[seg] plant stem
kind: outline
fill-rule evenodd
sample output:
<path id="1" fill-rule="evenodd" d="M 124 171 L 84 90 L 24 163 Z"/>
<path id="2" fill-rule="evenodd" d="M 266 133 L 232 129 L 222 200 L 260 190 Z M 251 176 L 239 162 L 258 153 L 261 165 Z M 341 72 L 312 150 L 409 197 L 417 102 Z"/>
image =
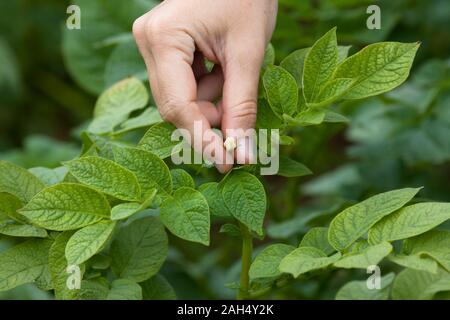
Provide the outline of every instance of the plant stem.
<path id="1" fill-rule="evenodd" d="M 240 287 L 237 295 L 237 299 L 240 300 L 246 299 L 249 295 L 249 271 L 252 260 L 252 248 L 253 250 L 252 236 L 250 232 L 247 227 L 240 223 L 240 227 L 242 235 L 242 260 L 240 280 Z"/>

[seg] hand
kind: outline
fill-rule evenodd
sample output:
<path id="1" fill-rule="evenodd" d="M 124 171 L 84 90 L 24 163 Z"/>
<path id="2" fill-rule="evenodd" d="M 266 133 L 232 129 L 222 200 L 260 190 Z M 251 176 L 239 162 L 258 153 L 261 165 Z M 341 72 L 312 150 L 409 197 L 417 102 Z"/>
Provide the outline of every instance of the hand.
<path id="1" fill-rule="evenodd" d="M 136 20 L 133 26 L 133 32 L 139 48 L 147 66 L 152 93 L 162 118 L 180 128 L 187 129 L 194 137 L 194 122 L 201 123 L 204 136 L 213 137 L 193 147 L 198 153 L 211 144 L 216 152 L 210 160 L 214 161 L 219 171 L 226 172 L 232 168 L 232 164 L 224 164 L 226 152 L 223 146 L 223 139 L 212 133 L 211 127 L 220 127 L 225 137 L 231 136 L 237 140 L 236 154 L 231 155 L 233 161 L 235 156 L 239 163 L 248 163 L 253 155 L 245 153 L 245 143 L 240 143 L 249 137 L 238 136 L 234 133 L 227 133 L 227 129 L 246 129 L 253 128 L 256 120 L 258 87 L 260 67 L 264 58 L 265 49 L 269 42 L 275 25 L 277 8 L 277 0 L 166 0 L 152 10 Z M 207 73 L 204 63 L 204 57 L 216 64 L 211 73 Z M 219 97 L 223 98 L 216 106 L 213 102 Z"/>

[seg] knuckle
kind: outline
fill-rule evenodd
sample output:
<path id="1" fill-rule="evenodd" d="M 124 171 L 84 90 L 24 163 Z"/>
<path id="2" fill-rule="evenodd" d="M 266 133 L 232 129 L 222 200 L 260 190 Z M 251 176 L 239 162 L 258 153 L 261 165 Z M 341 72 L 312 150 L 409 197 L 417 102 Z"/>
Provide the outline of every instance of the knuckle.
<path id="1" fill-rule="evenodd" d="M 167 100 L 163 102 L 159 108 L 160 115 L 163 120 L 174 124 L 178 123 L 180 118 L 182 115 L 185 104 L 182 102 L 178 100 L 172 99 L 167 99 Z"/>
<path id="2" fill-rule="evenodd" d="M 231 107 L 229 111 L 234 119 L 247 119 L 248 121 L 252 121 L 252 122 L 256 120 L 257 110 L 257 104 L 256 100 L 247 100 L 235 105 Z"/>
<path id="3" fill-rule="evenodd" d="M 135 38 L 138 43 L 142 42 L 145 38 L 145 16 L 141 16 L 135 20 L 132 27 L 132 31 Z"/>

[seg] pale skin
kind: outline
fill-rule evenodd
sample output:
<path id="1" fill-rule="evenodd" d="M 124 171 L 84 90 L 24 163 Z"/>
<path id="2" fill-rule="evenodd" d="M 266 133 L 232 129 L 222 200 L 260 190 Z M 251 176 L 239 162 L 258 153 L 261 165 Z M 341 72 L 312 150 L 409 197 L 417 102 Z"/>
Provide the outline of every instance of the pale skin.
<path id="1" fill-rule="evenodd" d="M 256 121 L 258 88 L 260 68 L 264 58 L 264 53 L 272 35 L 276 23 L 277 0 L 166 0 L 134 22 L 133 31 L 137 44 L 147 66 L 152 93 L 162 118 L 180 128 L 187 129 L 194 136 L 194 121 L 201 121 L 205 136 L 214 137 L 207 141 L 203 141 L 201 149 L 212 143 L 215 150 L 219 150 L 211 160 L 215 162 L 218 170 L 223 173 L 232 169 L 232 164 L 223 164 L 226 153 L 223 144 L 223 139 L 211 132 L 211 127 L 220 128 L 226 138 L 228 129 L 248 129 L 254 127 Z M 238 147 L 232 156 L 246 163 L 250 162 L 252 155 L 245 151 L 246 144 L 238 141 L 248 141 L 246 137 L 235 136 Z M 215 64 L 212 72 L 208 74 L 203 62 L 204 57 Z M 221 98 L 217 104 L 213 103 Z"/>

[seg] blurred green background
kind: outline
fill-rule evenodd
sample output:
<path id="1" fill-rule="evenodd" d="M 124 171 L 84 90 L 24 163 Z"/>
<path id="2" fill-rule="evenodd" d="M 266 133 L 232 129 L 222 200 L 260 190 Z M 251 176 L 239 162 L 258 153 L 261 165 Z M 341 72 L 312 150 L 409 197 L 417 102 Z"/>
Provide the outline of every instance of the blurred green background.
<path id="1" fill-rule="evenodd" d="M 353 46 L 351 52 L 355 52 L 367 44 L 380 41 L 422 42 L 411 76 L 405 84 L 389 94 L 361 101 L 343 103 L 335 107 L 352 120 L 347 124 L 334 124 L 296 129 L 297 143 L 283 151 L 310 167 L 314 173 L 312 177 L 288 179 L 270 176 L 266 185 L 271 199 L 267 222 L 268 237 L 256 247 L 275 239 L 295 244 L 310 227 L 325 225 L 342 205 L 352 203 L 375 193 L 407 186 L 425 186 L 421 197 L 432 200 L 450 201 L 450 2 L 446 0 L 280 0 L 278 23 L 273 39 L 278 62 L 294 50 L 309 46 L 333 26 L 338 26 L 338 43 Z M 89 120 L 97 95 L 114 82 L 132 75 L 146 81 L 145 67 L 138 53 L 130 32 L 133 20 L 159 1 L 153 0 L 15 0 L 0 2 L 0 158 L 29 168 L 37 166 L 55 167 L 78 154 L 81 143 L 78 136 Z M 219 234 L 213 237 L 212 248 L 205 248 L 171 238 L 172 250 L 163 272 L 175 288 L 179 298 L 233 298 L 234 290 L 224 288 L 223 283 L 234 282 L 239 271 L 239 243 Z M 350 278 L 365 278 L 361 271 L 339 271 L 304 281 L 274 292 L 266 298 L 333 298 L 337 289 Z M 0 299 L 40 299 L 51 298 L 31 285 L 26 285 L 8 292 L 0 293 Z M 66 9 L 71 2 L 81 6 L 81 30 L 66 30 Z M 381 30 L 367 30 L 367 6 L 375 3 L 381 7 Z M 0 251 L 9 246 L 12 240 L 2 236 L 0 240 Z M 210 172 L 201 174 L 200 179 L 211 180 Z"/>

